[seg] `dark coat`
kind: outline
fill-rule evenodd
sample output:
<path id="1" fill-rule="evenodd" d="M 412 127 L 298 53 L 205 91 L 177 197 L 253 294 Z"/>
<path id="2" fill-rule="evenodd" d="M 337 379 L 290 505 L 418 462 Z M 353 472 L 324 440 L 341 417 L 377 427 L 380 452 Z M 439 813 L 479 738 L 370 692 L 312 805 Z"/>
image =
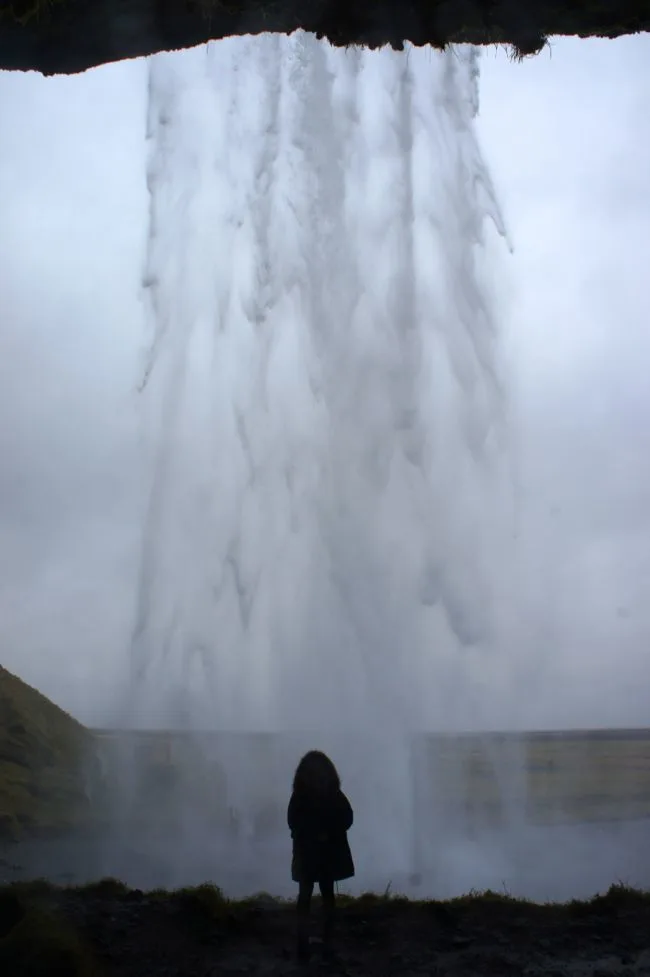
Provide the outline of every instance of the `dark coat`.
<path id="1" fill-rule="evenodd" d="M 340 881 L 354 876 L 355 869 L 346 833 L 353 825 L 353 811 L 345 794 L 339 790 L 323 797 L 293 793 L 289 803 L 287 818 L 293 841 L 292 879 L 297 882 Z"/>

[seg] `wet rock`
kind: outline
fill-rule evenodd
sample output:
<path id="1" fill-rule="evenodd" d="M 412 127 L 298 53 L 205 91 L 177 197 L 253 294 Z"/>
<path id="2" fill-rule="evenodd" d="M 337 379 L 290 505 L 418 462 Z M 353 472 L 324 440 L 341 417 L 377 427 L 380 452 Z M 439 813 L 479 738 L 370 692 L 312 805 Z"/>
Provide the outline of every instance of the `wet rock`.
<path id="1" fill-rule="evenodd" d="M 11 892 L 0 892 L 0 939 L 5 938 L 23 918 L 25 914 L 25 909 L 17 895 Z"/>

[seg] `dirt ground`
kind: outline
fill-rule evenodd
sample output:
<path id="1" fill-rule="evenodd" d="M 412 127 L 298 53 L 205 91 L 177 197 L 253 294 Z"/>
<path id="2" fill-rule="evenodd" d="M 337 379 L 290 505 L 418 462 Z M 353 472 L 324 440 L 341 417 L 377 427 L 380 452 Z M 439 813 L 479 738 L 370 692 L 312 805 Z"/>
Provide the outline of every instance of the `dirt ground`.
<path id="1" fill-rule="evenodd" d="M 318 942 L 319 904 L 313 906 L 313 956 L 308 965 L 296 963 L 294 952 L 295 920 L 293 905 L 262 896 L 230 903 L 214 887 L 144 893 L 109 880 L 84 888 L 55 888 L 46 883 L 13 884 L 0 890 L 0 972 L 23 977 L 181 977 L 239 977 L 244 974 L 279 977 L 305 971 L 342 975 L 386 975 L 446 977 L 607 977 L 650 977 L 650 895 L 619 887 L 589 902 L 544 906 L 489 893 L 443 902 L 415 902 L 394 898 L 370 897 L 340 900 L 333 957 L 325 960 Z"/>

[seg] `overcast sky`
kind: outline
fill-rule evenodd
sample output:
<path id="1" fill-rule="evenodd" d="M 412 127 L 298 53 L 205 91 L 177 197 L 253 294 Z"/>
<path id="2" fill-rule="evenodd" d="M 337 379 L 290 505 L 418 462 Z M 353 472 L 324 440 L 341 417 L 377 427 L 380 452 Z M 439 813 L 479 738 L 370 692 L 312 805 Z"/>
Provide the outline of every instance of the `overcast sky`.
<path id="1" fill-rule="evenodd" d="M 530 725 L 648 724 L 650 705 L 644 684 L 650 677 L 650 350 L 647 241 L 650 227 L 650 37 L 609 42 L 561 40 L 535 59 L 514 65 L 503 52 L 487 52 L 482 62 L 480 133 L 516 251 L 507 260 L 501 324 L 509 371 L 519 504 L 519 548 L 523 571 L 521 668 L 512 677 L 512 696 L 520 698 L 533 674 L 539 694 L 526 701 Z M 142 500 L 141 439 L 135 392 L 139 350 L 144 342 L 140 285 L 148 206 L 144 178 L 145 64 L 134 61 L 67 79 L 0 73 L 0 661 L 88 720 L 102 715 L 101 692 L 112 697 L 132 621 Z"/>
<path id="2" fill-rule="evenodd" d="M 565 722 L 571 714 L 591 721 L 649 723 L 650 709 L 644 689 L 650 670 L 650 419 L 650 305 L 646 271 L 647 239 L 650 226 L 650 128 L 645 111 L 650 95 L 650 36 L 610 41 L 558 40 L 538 58 L 516 65 L 493 53 L 483 61 L 480 133 L 498 186 L 515 247 L 510 270 L 513 292 L 507 328 L 516 399 L 522 486 L 522 534 L 535 612 L 528 610 L 538 653 L 553 665 L 547 680 L 548 695 L 536 700 L 540 710 Z M 538 639 L 547 630 L 548 643 Z"/>

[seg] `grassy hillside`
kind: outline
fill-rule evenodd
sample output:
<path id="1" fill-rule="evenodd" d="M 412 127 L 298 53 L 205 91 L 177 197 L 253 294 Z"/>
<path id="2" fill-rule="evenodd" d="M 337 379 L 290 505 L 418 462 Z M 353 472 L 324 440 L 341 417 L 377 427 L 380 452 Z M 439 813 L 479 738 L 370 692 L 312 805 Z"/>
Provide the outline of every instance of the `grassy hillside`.
<path id="1" fill-rule="evenodd" d="M 0 666 L 0 837 L 17 838 L 24 834 L 62 831 L 76 824 L 87 805 L 84 788 L 84 769 L 90 735 L 83 726 L 40 693 Z"/>

